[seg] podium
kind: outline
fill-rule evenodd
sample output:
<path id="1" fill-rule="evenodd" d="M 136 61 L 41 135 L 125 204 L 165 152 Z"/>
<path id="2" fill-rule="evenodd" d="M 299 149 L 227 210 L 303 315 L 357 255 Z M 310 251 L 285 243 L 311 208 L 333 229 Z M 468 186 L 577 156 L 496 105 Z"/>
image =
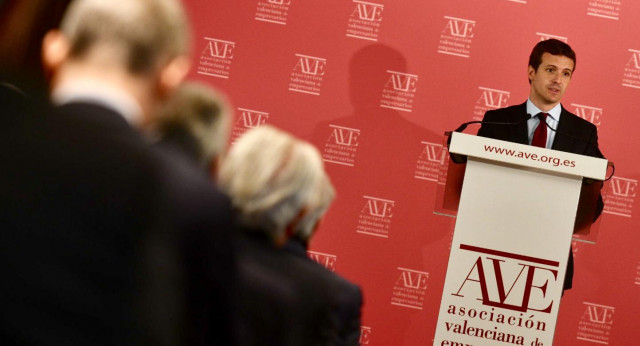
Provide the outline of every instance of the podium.
<path id="1" fill-rule="evenodd" d="M 434 345 L 552 345 L 557 317 L 583 179 L 604 180 L 607 168 L 607 160 L 453 132 L 449 152 L 467 157 L 467 162 L 434 340 Z"/>

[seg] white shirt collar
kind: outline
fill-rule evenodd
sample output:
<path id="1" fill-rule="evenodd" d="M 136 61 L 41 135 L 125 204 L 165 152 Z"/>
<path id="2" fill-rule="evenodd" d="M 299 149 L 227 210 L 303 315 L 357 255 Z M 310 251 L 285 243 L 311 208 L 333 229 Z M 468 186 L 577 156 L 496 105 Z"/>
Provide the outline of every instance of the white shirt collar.
<path id="1" fill-rule="evenodd" d="M 61 105 L 75 101 L 96 103 L 109 108 L 121 114 L 131 126 L 138 127 L 142 120 L 142 109 L 138 102 L 130 95 L 122 90 L 93 79 L 75 79 L 57 87 L 51 94 L 51 99 L 54 104 Z"/>
<path id="2" fill-rule="evenodd" d="M 532 117 L 539 113 L 544 112 L 532 103 L 531 99 L 527 99 L 526 105 L 527 113 L 531 115 Z M 561 104 L 559 103 L 550 110 L 546 112 L 545 113 L 549 114 L 556 122 L 559 121 L 560 116 L 562 108 Z"/>

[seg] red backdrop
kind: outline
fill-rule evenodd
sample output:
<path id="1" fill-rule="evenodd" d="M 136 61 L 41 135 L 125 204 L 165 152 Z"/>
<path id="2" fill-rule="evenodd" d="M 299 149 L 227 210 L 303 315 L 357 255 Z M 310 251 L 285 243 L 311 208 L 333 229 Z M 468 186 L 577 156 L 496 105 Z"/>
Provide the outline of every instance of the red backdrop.
<path id="1" fill-rule="evenodd" d="M 637 319 L 640 308 L 640 217 L 636 198 L 640 167 L 640 140 L 637 116 L 640 110 L 640 2 L 628 0 L 441 0 L 437 1 L 341 0 L 185 0 L 194 30 L 192 79 L 203 81 L 227 93 L 236 111 L 232 138 L 253 126 L 269 123 L 312 142 L 320 151 L 339 195 L 313 241 L 310 256 L 363 287 L 365 299 L 361 343 L 375 345 L 430 345 L 434 332 L 455 219 L 434 214 L 438 168 L 442 152 L 443 133 L 462 122 L 480 118 L 486 110 L 525 102 L 529 88 L 526 78 L 528 55 L 535 42 L 551 37 L 567 41 L 577 53 L 577 69 L 562 105 L 598 126 L 602 151 L 618 168 L 605 193 L 606 206 L 596 244 L 574 243 L 576 270 L 573 287 L 562 299 L 555 339 L 556 345 L 631 344 L 637 341 Z"/>

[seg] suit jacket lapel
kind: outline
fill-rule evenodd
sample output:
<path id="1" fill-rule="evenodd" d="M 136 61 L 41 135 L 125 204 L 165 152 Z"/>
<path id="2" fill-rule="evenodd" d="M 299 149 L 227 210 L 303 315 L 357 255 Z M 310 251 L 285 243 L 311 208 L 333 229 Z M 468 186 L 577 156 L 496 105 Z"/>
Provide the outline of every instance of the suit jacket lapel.
<path id="1" fill-rule="evenodd" d="M 573 120 L 571 114 L 562 107 L 561 115 L 556 129 L 557 131 L 555 135 L 554 141 L 552 144 L 552 149 L 561 151 L 570 152 L 575 152 L 575 143 L 572 139 L 567 136 L 561 134 L 571 133 L 574 127 L 572 125 Z"/>
<path id="2" fill-rule="evenodd" d="M 526 102 L 514 108 L 513 118 L 516 122 L 520 122 L 520 124 L 513 126 L 509 126 L 509 141 L 522 144 L 528 144 L 528 132 L 527 123 L 525 120 L 527 114 L 526 111 Z"/>

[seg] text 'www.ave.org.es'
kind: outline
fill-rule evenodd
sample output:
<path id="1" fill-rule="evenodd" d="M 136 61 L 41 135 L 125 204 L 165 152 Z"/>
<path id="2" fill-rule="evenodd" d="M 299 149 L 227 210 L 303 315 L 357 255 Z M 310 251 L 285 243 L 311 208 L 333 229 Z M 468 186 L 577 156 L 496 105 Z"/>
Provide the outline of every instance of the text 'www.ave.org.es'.
<path id="1" fill-rule="evenodd" d="M 541 162 L 547 162 L 551 164 L 555 167 L 559 166 L 572 167 L 576 167 L 576 162 L 573 160 L 564 160 L 560 158 L 543 155 L 534 154 L 515 150 L 502 148 L 488 145 L 484 145 L 484 150 L 487 152 L 529 160 Z"/>

